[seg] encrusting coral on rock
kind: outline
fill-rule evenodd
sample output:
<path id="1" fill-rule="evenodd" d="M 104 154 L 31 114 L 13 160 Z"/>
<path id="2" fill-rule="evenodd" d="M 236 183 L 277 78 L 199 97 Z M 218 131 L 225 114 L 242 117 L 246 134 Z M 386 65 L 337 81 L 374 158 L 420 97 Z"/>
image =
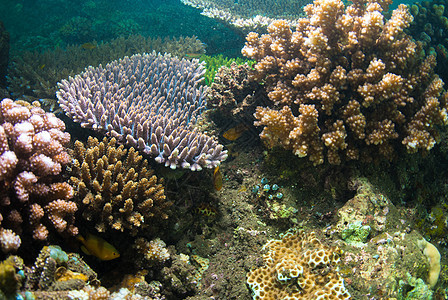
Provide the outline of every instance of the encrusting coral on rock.
<path id="1" fill-rule="evenodd" d="M 75 198 L 82 212 L 82 216 L 87 220 L 95 223 L 96 229 L 100 232 L 106 232 L 109 228 L 120 231 L 129 231 L 134 236 L 139 230 L 147 228 L 152 224 L 150 219 L 168 219 L 167 209 L 172 203 L 167 201 L 164 193 L 163 180 L 158 179 L 148 165 L 148 161 L 141 156 L 134 148 L 125 149 L 123 145 L 116 147 L 116 141 L 113 137 L 109 142 L 105 137 L 101 143 L 95 138 L 89 137 L 87 147 L 79 141 L 75 142 L 74 158 L 72 183 L 76 188 Z"/>
<path id="2" fill-rule="evenodd" d="M 443 81 L 432 72 L 436 62 L 433 56 L 423 57 L 417 44 L 403 31 L 413 19 L 405 5 L 399 5 L 388 21 L 381 13 L 392 1 L 375 1 L 357 0 L 346 8 L 341 0 L 318 0 L 304 8 L 309 18 L 299 19 L 297 29 L 293 32 L 287 22 L 282 20 L 275 21 L 268 28 L 268 33 L 260 36 L 255 32 L 248 33 L 246 44 L 242 51 L 244 55 L 257 61 L 253 75 L 253 80 L 264 81 L 269 97 L 273 103 L 272 107 L 259 107 L 255 113 L 256 125 L 265 127 L 260 137 L 270 146 L 279 145 L 291 150 L 299 157 L 307 156 L 315 165 L 323 163 L 325 155 L 331 164 L 338 164 L 347 159 L 370 159 L 378 153 L 391 160 L 402 143 L 410 153 L 419 151 L 427 152 L 435 145 L 439 137 L 437 126 L 447 124 L 446 100 L 447 96 L 443 90 Z"/>
<path id="3" fill-rule="evenodd" d="M 0 103 L 0 184 L 1 214 L 0 243 L 3 253 L 18 249 L 21 243 L 19 236 L 25 235 L 28 231 L 32 231 L 32 237 L 36 240 L 46 240 L 49 234 L 49 224 L 59 233 L 74 235 L 78 234 L 78 230 L 74 225 L 74 214 L 77 210 L 76 204 L 70 200 L 73 196 L 73 189 L 68 183 L 59 182 L 58 177 L 63 167 L 72 161 L 64 146 L 70 141 L 70 135 L 65 131 L 65 124 L 52 113 L 46 113 L 39 107 L 30 105 L 24 102 L 25 106 L 10 99 L 3 99 Z"/>
<path id="4" fill-rule="evenodd" d="M 307 234 L 300 232 L 298 233 L 288 233 L 280 240 L 271 240 L 263 247 L 269 250 L 264 256 L 264 266 L 260 268 L 250 271 L 247 275 L 247 282 L 253 293 L 254 299 L 349 299 L 350 295 L 344 285 L 344 281 L 337 271 L 337 266 L 341 259 L 342 252 L 337 247 L 333 248 L 322 245 L 313 232 Z"/>
<path id="5" fill-rule="evenodd" d="M 162 263 L 166 261 L 171 257 L 166 246 L 165 242 L 158 238 L 155 239 L 148 242 L 145 238 L 141 238 L 136 239 L 133 247 L 137 250 L 138 253 L 142 255 L 145 259 L 151 263 Z"/>
<path id="6" fill-rule="evenodd" d="M 197 59 L 189 60 L 154 53 L 133 55 L 97 68 L 89 67 L 82 73 L 61 82 L 57 94 L 61 106 L 67 115 L 83 126 L 107 133 L 121 142 L 126 143 L 155 158 L 157 162 L 174 169 L 178 167 L 188 168 L 194 171 L 205 168 L 214 168 L 227 158 L 227 151 L 213 138 L 193 127 L 199 115 L 205 107 L 204 86 L 198 87 L 205 71 L 203 66 Z"/>

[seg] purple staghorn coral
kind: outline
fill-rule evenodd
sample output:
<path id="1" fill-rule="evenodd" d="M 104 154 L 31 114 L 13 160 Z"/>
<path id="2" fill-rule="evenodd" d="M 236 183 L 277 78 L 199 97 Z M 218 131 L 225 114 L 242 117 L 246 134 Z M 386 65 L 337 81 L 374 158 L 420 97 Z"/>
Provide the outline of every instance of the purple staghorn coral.
<path id="1" fill-rule="evenodd" d="M 200 170 L 204 167 L 213 168 L 227 158 L 227 153 L 215 139 L 200 132 L 193 126 L 198 116 L 205 107 L 206 101 L 204 97 L 205 87 L 197 87 L 205 72 L 203 65 L 197 60 L 182 60 L 167 54 L 163 55 L 154 53 L 148 54 L 138 54 L 112 62 L 103 67 L 87 67 L 83 73 L 58 83 L 59 89 L 57 96 L 60 104 L 69 117 L 84 127 L 106 132 L 121 142 L 125 142 L 154 157 L 156 161 L 174 169 L 178 167 Z"/>

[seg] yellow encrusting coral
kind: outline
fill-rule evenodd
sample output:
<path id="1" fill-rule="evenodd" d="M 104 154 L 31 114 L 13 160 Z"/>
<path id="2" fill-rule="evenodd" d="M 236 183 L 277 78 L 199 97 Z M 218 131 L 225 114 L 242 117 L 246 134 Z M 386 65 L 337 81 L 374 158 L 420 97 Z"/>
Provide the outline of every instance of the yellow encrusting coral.
<path id="1" fill-rule="evenodd" d="M 315 165 L 323 163 L 325 156 L 331 164 L 338 164 L 347 159 L 370 159 L 378 153 L 391 160 L 402 143 L 408 152 L 426 152 L 432 149 L 439 139 L 437 125 L 447 125 L 447 95 L 443 89 L 443 82 L 433 71 L 436 62 L 434 56 L 424 56 L 420 48 L 404 31 L 413 19 L 405 5 L 399 5 L 388 20 L 382 14 L 392 1 L 358 0 L 347 6 L 340 0 L 317 0 L 303 8 L 309 17 L 299 19 L 295 32 L 285 20 L 274 21 L 268 28 L 268 34 L 249 33 L 246 38 L 247 42 L 241 53 L 257 61 L 252 76 L 252 80 L 263 81 L 273 105 L 258 108 L 255 114 L 257 126 L 265 126 L 260 136 L 269 146 L 278 145 L 291 150 L 300 157 L 308 156 Z"/>
<path id="2" fill-rule="evenodd" d="M 163 181 L 153 174 L 153 170 L 148 167 L 148 162 L 133 148 L 125 149 L 123 145 L 116 147 L 115 137 L 108 141 L 105 137 L 101 143 L 95 138 L 89 137 L 87 147 L 78 140 L 75 144 L 72 184 L 76 187 L 76 197 L 83 212 L 83 217 L 89 221 L 96 222 L 96 229 L 100 232 L 104 232 L 110 228 L 121 231 L 128 230 L 133 236 L 141 229 L 148 227 L 152 218 L 164 219 L 168 218 L 167 209 L 171 204 L 167 201 L 164 192 Z"/>
<path id="3" fill-rule="evenodd" d="M 306 234 L 302 232 L 296 233 L 288 233 L 280 240 L 271 240 L 263 247 L 269 251 L 263 257 L 265 266 L 251 271 L 247 275 L 247 282 L 253 292 L 253 298 L 262 300 L 269 299 L 349 299 L 350 295 L 344 285 L 344 281 L 337 271 L 337 266 L 340 262 L 342 251 L 336 247 L 334 248 L 323 245 L 316 237 L 314 232 Z"/>

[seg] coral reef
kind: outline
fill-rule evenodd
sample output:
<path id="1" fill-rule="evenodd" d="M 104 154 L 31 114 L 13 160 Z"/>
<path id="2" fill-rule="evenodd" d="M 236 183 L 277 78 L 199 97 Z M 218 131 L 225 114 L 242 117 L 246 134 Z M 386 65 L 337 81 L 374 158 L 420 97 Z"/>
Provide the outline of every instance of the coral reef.
<path id="1" fill-rule="evenodd" d="M 396 228 L 400 228 L 403 225 L 400 220 L 401 217 L 397 209 L 388 198 L 383 193 L 375 192 L 374 188 L 366 178 L 358 178 L 350 181 L 350 188 L 356 192 L 355 196 L 347 201 L 337 212 L 338 221 L 330 227 L 325 229 L 332 234 L 337 234 L 348 243 L 366 242 L 368 236 L 372 237 Z"/>
<path id="2" fill-rule="evenodd" d="M 316 237 L 314 232 L 306 234 L 304 233 L 288 233 L 280 240 L 271 240 L 263 247 L 269 250 L 264 256 L 265 265 L 248 273 L 247 278 L 247 282 L 252 290 L 255 299 L 277 299 L 281 298 L 300 299 L 349 299 L 350 295 L 344 285 L 344 281 L 337 271 L 337 265 L 341 259 L 341 251 L 337 248 L 331 248 L 323 245 Z M 324 272 L 319 272 L 323 269 L 327 270 Z"/>
<path id="3" fill-rule="evenodd" d="M 414 21 L 412 22 L 407 30 L 418 42 L 422 43 L 424 49 L 427 53 L 434 54 L 437 58 L 437 65 L 435 68 L 435 72 L 441 77 L 444 82 L 448 81 L 448 72 L 444 66 L 448 63 L 448 44 L 447 40 L 448 36 L 447 32 L 448 26 L 448 11 L 444 10 L 448 3 L 444 0 L 435 0 L 431 1 L 414 2 L 410 7 L 410 11 L 414 18 Z"/>
<path id="4" fill-rule="evenodd" d="M 446 95 L 443 91 L 443 81 L 432 72 L 436 62 L 434 56 L 422 57 L 416 43 L 403 31 L 413 19 L 405 5 L 400 5 L 387 21 L 381 12 L 389 7 L 390 1 L 357 1 L 346 7 L 342 1 L 318 0 L 304 8 L 309 18 L 299 19 L 297 29 L 293 32 L 287 22 L 281 20 L 273 22 L 268 28 L 268 33 L 261 36 L 253 32 L 248 34 L 246 44 L 242 51 L 244 55 L 257 61 L 253 75 L 253 80 L 263 80 L 270 99 L 275 107 L 258 107 L 255 115 L 257 119 L 256 125 L 265 127 L 260 137 L 270 146 L 279 145 L 291 150 L 299 157 L 307 156 L 315 165 L 323 163 L 326 156 L 330 164 L 339 164 L 347 159 L 357 159 L 370 160 L 375 157 L 393 158 L 395 153 L 405 147 L 408 152 L 428 152 L 439 140 L 438 126 L 447 124 Z"/>
<path id="5" fill-rule="evenodd" d="M 345 256 L 342 260 L 342 266 L 339 272 L 347 277 L 345 280 L 352 290 L 356 291 L 352 295 L 355 299 L 360 297 L 363 291 L 369 290 L 375 286 L 375 293 L 384 297 L 398 298 L 411 289 L 403 289 L 402 292 L 397 284 L 400 280 L 407 281 L 408 274 L 420 279 L 427 280 L 430 269 L 430 266 L 426 257 L 419 248 L 419 243 L 421 236 L 416 232 L 407 233 L 400 230 L 393 230 L 377 236 L 371 239 L 368 243 L 363 246 L 349 244 L 340 246 L 344 250 Z"/>
<path id="6" fill-rule="evenodd" d="M 76 188 L 75 198 L 82 213 L 83 218 L 94 223 L 97 231 L 104 232 L 110 229 L 121 231 L 127 230 L 134 236 L 138 231 L 150 227 L 152 219 L 168 219 L 167 208 L 172 204 L 167 201 L 164 193 L 163 180 L 158 179 L 148 165 L 148 161 L 141 156 L 134 148 L 125 149 L 123 145 L 116 147 L 116 141 L 113 137 L 109 142 L 105 137 L 101 143 L 95 138 L 89 137 L 86 147 L 79 141 L 75 141 L 74 160 L 71 181 Z"/>
<path id="7" fill-rule="evenodd" d="M 58 233 L 76 235 L 78 230 L 74 225 L 74 214 L 77 209 L 76 204 L 70 200 L 73 195 L 73 188 L 64 182 L 59 182 L 58 177 L 64 165 L 70 163 L 71 159 L 64 147 L 70 140 L 70 135 L 65 131 L 65 124 L 52 113 L 45 113 L 40 107 L 28 105 L 24 106 L 7 98 L 0 101 L 0 182 L 1 214 L 0 243 L 3 251 L 7 252 L 18 249 L 21 240 L 16 235 L 24 235 L 31 231 L 34 240 L 44 240 L 48 238 L 50 224 Z"/>
<path id="8" fill-rule="evenodd" d="M 251 63 L 247 63 L 240 65 L 233 63 L 229 66 L 224 66 L 220 68 L 216 74 L 213 82 L 206 95 L 208 108 L 207 115 L 208 119 L 213 121 L 216 126 L 221 129 L 222 135 L 227 141 L 233 141 L 241 137 L 238 144 L 226 145 L 231 154 L 237 153 L 237 147 L 244 151 L 244 149 L 259 142 L 259 136 L 260 130 L 253 125 L 255 120 L 254 115 L 257 106 L 263 106 L 268 104 L 269 100 L 263 86 L 253 81 L 249 80 L 249 75 L 251 68 Z"/>
<path id="9" fill-rule="evenodd" d="M 97 275 L 81 258 L 78 254 L 71 253 L 67 253 L 58 246 L 50 245 L 42 248 L 33 266 L 26 275 L 27 279 L 24 287 L 29 290 L 49 291 L 76 290 L 81 289 L 86 286 L 88 282 L 92 283 L 97 281 Z"/>
<path id="10" fill-rule="evenodd" d="M 0 263 L 0 299 L 16 299 L 17 293 L 21 285 L 21 282 L 24 277 L 23 272 L 24 265 L 22 259 L 16 256 L 10 256 L 5 260 Z"/>
<path id="11" fill-rule="evenodd" d="M 214 138 L 208 136 L 193 127 L 200 113 L 205 108 L 204 87 L 197 87 L 204 73 L 203 65 L 196 60 L 189 61 L 153 52 L 152 54 L 135 55 L 118 60 L 97 68 L 89 67 L 81 74 L 62 81 L 57 96 L 61 106 L 71 118 L 83 126 L 107 133 L 121 142 L 126 143 L 151 156 L 155 157 L 155 161 L 173 169 L 179 167 L 188 168 L 194 171 L 204 168 L 214 168 L 227 158 L 227 154 Z"/>
<path id="12" fill-rule="evenodd" d="M 211 109 L 215 109 L 226 118 L 232 118 L 236 120 L 250 120 L 249 124 L 253 123 L 254 118 L 253 116 L 256 106 L 264 105 L 268 103 L 267 97 L 264 93 L 260 85 L 253 81 L 249 81 L 249 74 L 252 67 L 248 64 L 239 65 L 233 62 L 230 66 L 224 66 L 219 69 L 215 76 L 214 81 L 207 93 L 207 107 Z"/>
<path id="13" fill-rule="evenodd" d="M 45 99 L 54 99 L 57 89 L 57 82 L 70 76 L 74 76 L 82 71 L 87 66 L 97 66 L 126 56 L 130 56 L 137 53 L 148 53 L 153 51 L 165 53 L 166 52 L 176 56 L 183 57 L 190 53 L 201 54 L 205 53 L 204 44 L 195 37 L 163 38 L 144 37 L 140 35 L 132 35 L 128 37 L 120 37 L 108 42 L 98 43 L 95 42 L 84 45 L 73 45 L 43 52 L 31 51 L 27 51 L 13 58 L 8 79 L 8 88 L 13 95 L 17 97 L 30 96 Z"/>
<path id="14" fill-rule="evenodd" d="M 170 258 L 170 255 L 167 248 L 165 243 L 159 238 L 154 239 L 149 242 L 143 238 L 138 238 L 135 242 L 134 247 L 146 260 L 152 263 L 162 263 L 166 261 Z"/>
<path id="15" fill-rule="evenodd" d="M 166 289 L 165 293 L 170 299 L 183 298 L 187 295 L 194 295 L 198 290 L 198 271 L 194 265 L 190 263 L 191 260 L 188 256 L 186 259 L 184 254 L 179 255 L 171 253 L 171 257 L 172 261 L 170 265 L 165 267 L 161 271 L 160 276 L 160 280 L 163 284 L 165 289 Z"/>
<path id="16" fill-rule="evenodd" d="M 259 29 L 265 29 L 274 19 L 286 19 L 293 24 L 295 24 L 295 20 L 301 15 L 303 6 L 309 3 L 308 1 L 292 1 L 282 0 L 278 1 L 260 0 L 241 0 L 236 2 L 232 0 L 183 0 L 180 2 L 202 10 L 202 14 L 208 17 L 217 19 L 225 22 L 235 28 L 245 31 Z"/>
<path id="17" fill-rule="evenodd" d="M 283 220 L 287 221 L 290 220 L 296 223 L 297 219 L 293 216 L 299 211 L 295 207 L 295 203 L 292 203 L 294 206 L 289 206 L 291 203 L 284 203 L 285 198 L 283 193 L 283 189 L 275 183 L 271 185 L 267 178 L 262 178 L 259 183 L 252 188 L 252 193 L 255 197 L 254 201 L 258 206 L 260 211 L 264 211 L 265 215 L 271 220 Z"/>
<path id="18" fill-rule="evenodd" d="M 324 233 L 329 238 L 341 238 L 345 241 L 338 240 L 338 245 L 345 253 L 340 270 L 354 298 L 359 298 L 364 292 L 375 286 L 375 293 L 380 296 L 401 299 L 406 299 L 406 294 L 412 290 L 411 286 L 415 286 L 410 277 L 419 278 L 430 283 L 435 282 L 440 270 L 440 265 L 433 247 L 426 242 L 418 232 L 411 231 L 413 210 L 395 207 L 385 193 L 380 191 L 365 178 L 355 178 L 350 180 L 350 188 L 356 191 L 354 197 L 347 201 L 337 212 L 335 222 L 325 228 Z"/>

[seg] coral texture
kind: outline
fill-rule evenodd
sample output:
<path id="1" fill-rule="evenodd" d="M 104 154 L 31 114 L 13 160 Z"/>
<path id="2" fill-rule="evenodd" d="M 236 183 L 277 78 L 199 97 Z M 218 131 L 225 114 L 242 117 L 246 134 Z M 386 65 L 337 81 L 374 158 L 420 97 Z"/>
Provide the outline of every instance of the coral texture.
<path id="1" fill-rule="evenodd" d="M 235 28 L 243 30 L 247 32 L 247 30 L 264 29 L 275 19 L 287 19 L 291 24 L 295 24 L 295 19 L 297 19 L 302 12 L 303 6 L 309 3 L 309 1 L 267 0 L 241 0 L 237 1 L 231 0 L 181 0 L 182 3 L 196 8 L 203 9 L 202 14 L 208 17 L 217 19 L 226 22 Z"/>
<path id="2" fill-rule="evenodd" d="M 370 159 L 379 154 L 391 160 L 402 143 L 408 152 L 429 151 L 438 141 L 438 126 L 447 124 L 446 96 L 443 92 L 443 81 L 432 71 L 435 65 L 435 56 L 422 57 L 416 43 L 403 31 L 413 19 L 406 6 L 400 5 L 387 21 L 381 13 L 391 2 L 358 0 L 346 8 L 341 0 L 318 0 L 304 8 L 309 18 L 299 19 L 299 24 L 293 33 L 286 21 L 275 21 L 268 28 L 269 33 L 261 36 L 253 32 L 248 34 L 243 54 L 257 61 L 253 76 L 254 80 L 265 80 L 266 89 L 275 108 L 259 107 L 256 112 L 257 125 L 265 127 L 260 137 L 270 145 L 280 145 L 291 150 L 299 157 L 307 156 L 315 164 L 322 164 L 326 155 L 330 164 L 339 164 L 346 159 Z"/>
<path id="3" fill-rule="evenodd" d="M 3 99 L 0 103 L 0 187 L 1 211 L 0 220 L 2 227 L 0 231 L 2 250 L 6 251 L 15 250 L 20 246 L 20 239 L 13 235 L 21 235 L 30 229 L 35 240 L 45 240 L 49 233 L 47 226 L 51 224 L 59 233 L 67 233 L 71 235 L 76 235 L 78 231 L 74 224 L 74 214 L 77 209 L 76 204 L 70 200 L 73 196 L 73 189 L 67 183 L 59 182 L 57 177 L 61 172 L 63 166 L 71 162 L 71 158 L 63 147 L 70 141 L 70 135 L 64 131 L 65 127 L 64 123 L 53 114 L 44 112 L 39 106 L 24 106 L 9 99 Z M 25 232 L 21 232 L 26 227 Z"/>
<path id="4" fill-rule="evenodd" d="M 203 65 L 196 60 L 189 61 L 172 57 L 168 54 L 153 54 L 133 55 L 97 68 L 89 67 L 81 74 L 59 83 L 60 90 L 56 93 L 61 106 L 69 116 L 84 127 L 107 132 L 121 142 L 125 142 L 154 157 L 158 163 L 163 163 L 173 169 L 177 167 L 188 168 L 194 171 L 214 167 L 227 158 L 227 151 L 223 151 L 223 146 L 218 144 L 216 140 L 200 132 L 193 127 L 200 113 L 205 108 L 204 87 L 198 87 L 204 73 Z"/>
<path id="5" fill-rule="evenodd" d="M 268 101 L 260 88 L 261 85 L 253 81 L 249 80 L 249 75 L 251 68 L 248 64 L 237 65 L 236 63 L 233 63 L 229 66 L 220 67 L 207 94 L 207 107 L 215 109 L 227 117 L 235 116 L 239 119 L 247 119 L 254 120 L 253 115 L 256 105 L 266 104 Z"/>
<path id="6" fill-rule="evenodd" d="M 25 286 L 27 290 L 54 291 L 81 289 L 86 286 L 88 281 L 92 283 L 97 282 L 97 275 L 83 260 L 78 254 L 72 253 L 67 253 L 58 246 L 50 245 L 42 248 L 33 265 L 28 272 Z"/>
<path id="7" fill-rule="evenodd" d="M 135 240 L 134 247 L 147 261 L 154 263 L 163 263 L 169 259 L 170 255 L 166 246 L 165 242 L 158 238 L 154 239 L 149 242 L 143 238 L 139 238 Z"/>
<path id="8" fill-rule="evenodd" d="M 349 299 L 350 295 L 345 287 L 343 278 L 337 273 L 336 268 L 340 260 L 341 251 L 337 248 L 332 248 L 322 245 L 320 241 L 315 237 L 315 232 L 307 234 L 301 233 L 292 234 L 288 233 L 280 240 L 271 240 L 263 247 L 269 250 L 264 256 L 265 265 L 248 273 L 247 278 L 247 282 L 252 290 L 254 295 L 254 299 Z"/>
<path id="9" fill-rule="evenodd" d="M 101 143 L 95 138 L 89 137 L 87 148 L 79 141 L 75 142 L 73 173 L 75 176 L 71 177 L 71 181 L 76 188 L 76 193 L 75 197 L 85 219 L 95 223 L 95 228 L 100 232 L 104 232 L 110 228 L 121 231 L 128 230 L 133 236 L 141 229 L 148 228 L 151 224 L 150 220 L 154 218 L 163 219 L 169 218 L 166 209 L 172 204 L 166 201 L 162 181 L 157 178 L 148 166 L 148 161 L 132 148 L 128 150 L 123 146 L 115 147 L 116 142 L 114 138 L 109 141 L 105 138 Z"/>
<path id="10" fill-rule="evenodd" d="M 205 53 L 204 44 L 194 36 L 190 37 L 168 38 L 163 39 L 159 38 L 144 37 L 139 35 L 132 35 L 126 38 L 121 37 L 106 43 L 92 43 L 89 49 L 84 49 L 82 45 L 69 46 L 64 49 L 58 48 L 54 50 L 42 52 L 30 51 L 24 52 L 21 56 L 13 58 L 12 66 L 10 67 L 8 81 L 8 88 L 13 95 L 17 97 L 30 96 L 45 99 L 45 98 L 54 99 L 57 88 L 57 82 L 70 76 L 74 76 L 83 71 L 86 66 L 96 66 L 107 63 L 125 56 L 129 56 L 138 53 L 148 53 L 152 51 L 165 52 L 181 57 L 185 57 L 187 53 L 200 54 Z"/>

